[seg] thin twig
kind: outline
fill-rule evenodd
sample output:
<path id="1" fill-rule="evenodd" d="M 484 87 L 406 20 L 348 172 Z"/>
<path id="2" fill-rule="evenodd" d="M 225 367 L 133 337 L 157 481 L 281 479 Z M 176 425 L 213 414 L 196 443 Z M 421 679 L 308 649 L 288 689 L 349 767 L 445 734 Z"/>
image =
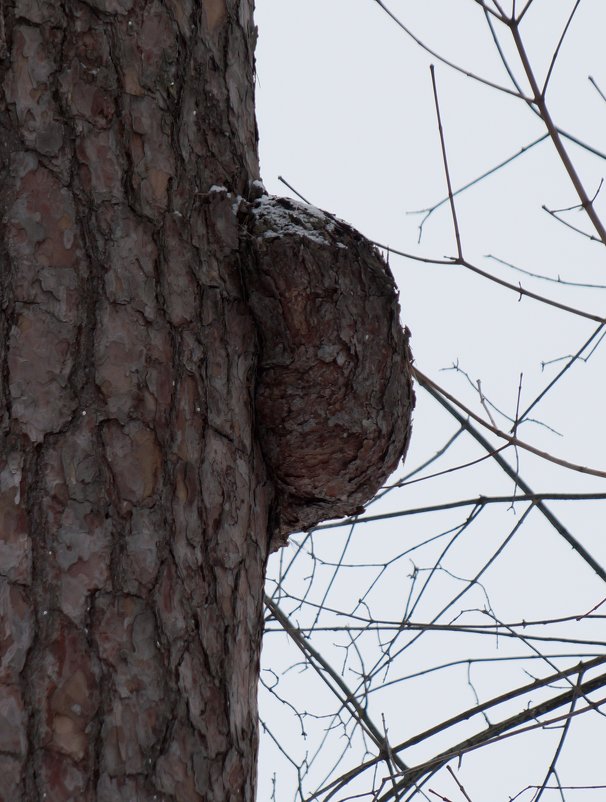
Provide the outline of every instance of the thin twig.
<path id="1" fill-rule="evenodd" d="M 540 280 L 557 284 L 563 286 L 568 286 L 589 289 L 597 289 L 606 290 L 606 285 L 602 284 L 596 284 L 570 281 L 563 279 L 559 276 L 556 278 L 533 272 L 517 266 L 512 263 L 492 254 L 486 254 L 485 258 L 493 260 L 513 270 L 533 278 Z"/>
<path id="2" fill-rule="evenodd" d="M 471 181 L 467 183 L 453 192 L 453 198 L 462 193 L 509 164 L 522 155 L 537 145 L 549 138 L 549 134 L 547 133 L 525 146 L 514 154 L 502 161 Z M 424 209 L 408 211 L 407 214 L 423 214 L 425 215 L 419 227 L 419 243 L 421 239 L 423 226 L 433 212 L 449 201 L 448 195 L 432 206 Z"/>
<path id="3" fill-rule="evenodd" d="M 385 737 L 370 718 L 367 712 L 359 703 L 340 675 L 331 667 L 322 655 L 318 652 L 292 623 L 288 617 L 268 595 L 264 593 L 264 602 L 271 614 L 279 623 L 323 679 L 326 681 L 325 673 L 343 694 L 342 703 L 363 727 L 382 753 L 386 748 Z M 406 770 L 406 764 L 399 758 L 392 753 L 393 760 L 401 771 Z"/>
<path id="4" fill-rule="evenodd" d="M 456 783 L 459 789 L 467 801 L 468 802 L 472 802 L 464 787 L 460 782 L 456 776 L 453 770 L 450 766 L 447 766 L 447 770 L 451 775 L 453 779 Z"/>
<path id="5" fill-rule="evenodd" d="M 396 15 L 389 9 L 385 5 L 381 0 L 373 0 L 417 45 L 441 62 L 463 75 L 497 90 L 515 97 L 520 97 L 518 93 L 506 87 L 500 85 L 478 75 L 450 61 L 429 47 L 406 27 Z M 529 98 L 521 97 L 527 102 L 532 102 Z"/>
<path id="6" fill-rule="evenodd" d="M 498 0 L 492 0 L 499 13 L 495 12 L 492 8 L 488 7 L 484 1 L 485 0 L 475 0 L 473 1 L 483 9 L 485 13 L 493 16 L 500 21 L 505 21 L 508 19 L 507 16 L 499 4 Z"/>
<path id="7" fill-rule="evenodd" d="M 534 407 L 544 398 L 549 391 L 562 377 L 572 366 L 576 361 L 582 358 L 581 355 L 594 339 L 600 335 L 604 329 L 605 324 L 601 323 L 594 331 L 588 339 L 559 372 L 535 398 L 532 402 L 520 416 L 519 422 L 523 421 Z"/>
<path id="8" fill-rule="evenodd" d="M 602 655 L 584 663 L 580 663 L 562 671 L 557 672 L 546 677 L 515 689 L 465 711 L 391 748 L 399 752 L 416 745 L 450 728 L 490 709 L 524 695 L 531 694 L 536 690 L 550 686 L 559 680 L 582 671 L 586 672 L 605 663 L 606 658 Z M 361 764 L 334 781 L 327 787 L 318 791 L 317 796 L 336 785 L 340 783 L 341 788 L 359 774 L 375 765 L 380 761 L 382 757 L 378 756 Z M 565 694 L 568 698 L 556 706 L 561 706 L 567 702 L 572 694 L 570 691 Z M 524 721 L 532 720 L 534 716 L 531 712 Z"/>
<path id="9" fill-rule="evenodd" d="M 588 76 L 588 79 L 603 100 L 606 101 L 606 96 L 602 91 L 592 76 Z"/>
<path id="10" fill-rule="evenodd" d="M 606 324 L 606 318 L 556 301 L 526 289 L 521 284 L 515 285 L 491 274 L 463 259 L 453 258 L 442 260 L 424 257 L 397 249 L 374 240 L 369 240 L 372 244 L 379 248 L 402 257 L 427 264 L 442 266 L 448 266 L 459 265 L 489 280 L 514 292 L 519 296 L 523 296 L 581 317 Z M 280 175 L 279 180 L 292 190 L 295 194 L 307 203 L 310 202 Z M 334 218 L 334 215 L 327 214 Z"/>
<path id="11" fill-rule="evenodd" d="M 577 0 L 570 14 L 553 54 L 543 86 L 541 94 L 543 98 L 545 97 L 548 84 L 552 74 L 557 58 L 570 25 L 580 3 L 580 0 Z"/>
<path id="12" fill-rule="evenodd" d="M 606 160 L 606 154 L 590 145 L 589 145 L 571 134 L 558 127 L 554 128 L 560 136 L 566 139 L 600 158 Z M 535 110 L 534 110 L 537 114 L 539 113 Z"/>
<path id="13" fill-rule="evenodd" d="M 572 717 L 578 698 L 578 693 L 575 693 L 571 699 L 570 708 L 571 715 L 566 720 L 552 760 L 543 782 L 537 795 L 534 797 L 533 802 L 538 802 L 543 794 L 552 775 L 556 774 L 556 765 L 564 745 L 565 740 L 568 734 Z M 580 686 L 584 672 L 580 670 L 578 677 L 575 690 Z"/>
<path id="14" fill-rule="evenodd" d="M 300 193 L 287 181 L 280 174 L 277 179 L 284 184 L 290 189 L 302 200 L 309 205 L 312 205 L 310 201 L 308 200 Z"/>
<path id="15" fill-rule="evenodd" d="M 581 694 L 585 696 L 606 686 L 606 674 L 602 674 L 546 701 L 528 708 L 506 719 L 492 725 L 476 735 L 465 740 L 418 766 L 411 768 L 393 791 L 397 793 L 418 782 L 428 769 L 446 765 L 450 760 L 502 739 L 543 727 L 582 714 L 595 707 L 603 705 L 606 699 L 601 699 L 585 707 L 546 722 L 536 722 L 537 718 L 570 704 L 571 700 Z M 395 797 L 391 791 L 379 798 L 378 802 L 386 802 Z M 535 723 L 526 727 L 522 726 L 532 721 Z M 400 745 L 394 748 L 400 752 Z"/>
<path id="16" fill-rule="evenodd" d="M 463 255 L 459 228 L 452 188 L 448 163 L 442 122 L 439 103 L 435 74 L 435 68 L 432 63 L 430 69 L 434 99 L 436 111 L 440 141 L 446 180 L 455 236 L 457 247 L 458 261 L 463 262 Z"/>
<path id="17" fill-rule="evenodd" d="M 591 241 L 602 243 L 601 239 L 593 234 L 586 232 L 578 227 L 559 217 L 556 211 L 549 209 L 544 203 L 541 208 L 560 223 L 575 232 L 585 237 Z"/>
<path id="18" fill-rule="evenodd" d="M 515 16 L 515 9 L 514 11 L 514 15 L 513 15 L 516 23 L 519 24 L 524 16 L 531 6 L 534 1 L 535 0 L 527 0 L 527 3 L 517 17 L 516 19 Z M 514 5 L 515 7 L 515 3 L 514 1 Z"/>
<path id="19" fill-rule="evenodd" d="M 534 102 L 548 131 L 564 167 L 569 175 L 583 208 L 589 217 L 602 243 L 606 246 L 606 229 L 596 212 L 594 207 L 563 144 L 561 137 L 553 121 L 545 100 L 539 88 L 523 42 L 519 31 L 519 27 L 517 23 L 511 25 L 512 35 L 534 96 Z"/>
<path id="20" fill-rule="evenodd" d="M 606 319 L 602 316 L 586 312 L 577 308 L 564 304 L 533 292 L 526 289 L 520 284 L 516 285 L 499 278 L 466 261 L 452 263 L 459 264 L 469 270 L 520 295 L 563 310 L 572 314 L 602 323 L 606 324 Z"/>
<path id="21" fill-rule="evenodd" d="M 495 45 L 499 54 L 502 63 L 519 95 L 523 96 L 523 91 L 512 70 L 502 48 L 495 29 L 489 14 L 485 11 L 485 16 Z"/>
<path id="22" fill-rule="evenodd" d="M 431 383 L 417 377 L 419 383 L 437 402 L 441 404 L 458 423 L 465 428 L 486 451 L 490 452 L 493 458 L 508 476 L 516 481 L 521 490 L 528 495 L 532 495 L 533 491 L 526 481 L 517 473 L 513 469 L 509 464 L 476 427 L 451 403 L 433 387 Z M 542 501 L 538 501 L 535 506 L 558 533 L 596 573 L 606 583 L 606 570 L 571 533 Z"/>
<path id="23" fill-rule="evenodd" d="M 535 447 L 503 431 L 484 420 L 435 382 L 420 372 L 417 368 L 413 368 L 413 374 L 416 379 L 432 386 L 439 393 L 462 410 L 470 417 L 482 426 L 497 436 L 507 441 L 511 446 L 517 446 L 550 462 L 581 473 L 606 478 L 606 471 L 572 463 Z"/>
<path id="24" fill-rule="evenodd" d="M 321 524 L 314 527 L 314 531 L 333 529 L 354 524 L 359 525 L 403 517 L 430 513 L 469 506 L 476 506 L 481 507 L 493 504 L 498 504 L 528 501 L 532 502 L 553 501 L 575 501 L 606 500 L 606 493 L 602 492 L 594 493 L 552 493 L 518 494 L 498 496 L 480 496 L 432 505 L 401 510 L 369 516 L 342 519 L 336 522 Z"/>

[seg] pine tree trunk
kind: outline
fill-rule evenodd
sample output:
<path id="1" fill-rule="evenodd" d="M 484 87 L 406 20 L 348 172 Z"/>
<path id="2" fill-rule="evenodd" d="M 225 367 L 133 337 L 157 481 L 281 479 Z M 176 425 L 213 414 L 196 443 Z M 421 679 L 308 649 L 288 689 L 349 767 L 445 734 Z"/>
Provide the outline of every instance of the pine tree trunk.
<path id="1" fill-rule="evenodd" d="M 262 617 L 262 583 L 268 548 L 267 519 L 272 493 L 253 434 L 253 392 L 256 346 L 254 323 L 243 295 L 234 202 L 258 176 L 253 98 L 253 0 L 2 0 L 0 15 L 0 294 L 0 799 L 4 802 L 222 802 L 254 799 L 257 728 L 256 692 Z"/>

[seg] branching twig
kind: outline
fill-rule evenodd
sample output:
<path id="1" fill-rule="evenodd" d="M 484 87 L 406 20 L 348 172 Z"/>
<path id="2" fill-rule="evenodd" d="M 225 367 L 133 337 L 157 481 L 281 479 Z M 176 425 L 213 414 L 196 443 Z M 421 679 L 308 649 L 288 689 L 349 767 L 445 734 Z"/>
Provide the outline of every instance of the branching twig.
<path id="1" fill-rule="evenodd" d="M 459 499 L 455 501 L 401 510 L 374 515 L 352 518 L 348 518 L 335 522 L 317 525 L 315 531 L 337 528 L 354 524 L 359 525 L 413 515 L 423 514 L 469 506 L 481 507 L 490 504 L 496 504 L 529 501 L 537 503 L 543 501 L 559 501 L 606 500 L 606 493 L 550 493 L 520 494 L 497 496 L 479 496 L 467 499 Z"/>
<path id="2" fill-rule="evenodd" d="M 278 621 L 293 641 L 318 672 L 323 679 L 330 677 L 331 682 L 338 687 L 342 694 L 341 703 L 352 712 L 382 753 L 386 750 L 385 737 L 370 718 L 367 712 L 359 703 L 340 675 L 331 667 L 325 659 L 309 642 L 290 621 L 289 619 L 267 594 L 264 594 L 264 602 L 274 618 Z M 406 769 L 405 763 L 395 756 L 394 760 L 401 771 Z"/>
<path id="3" fill-rule="evenodd" d="M 392 751 L 400 752 L 410 748 L 465 721 L 490 709 L 522 696 L 526 696 L 541 688 L 548 687 L 560 680 L 583 671 L 587 672 L 606 663 L 606 658 L 602 655 L 591 660 L 552 674 L 545 678 L 537 680 L 508 692 L 467 710 L 447 720 L 392 747 Z M 572 697 L 578 697 L 580 691 L 586 694 L 590 693 L 594 688 L 589 689 L 585 686 L 574 685 L 573 689 L 532 708 L 527 708 L 523 713 L 505 720 L 511 724 L 496 723 L 490 733 L 486 730 L 475 737 L 478 742 L 484 735 L 489 741 L 496 735 L 532 720 L 543 713 L 549 712 L 569 703 Z M 381 758 L 377 756 L 367 761 L 336 780 L 324 789 L 319 790 L 318 795 L 339 784 L 341 788 L 361 773 L 375 765 Z M 606 683 L 606 673 L 591 681 L 596 683 L 595 688 L 602 688 Z M 448 750 L 448 760 L 460 753 L 454 750 Z"/>
<path id="4" fill-rule="evenodd" d="M 533 495 L 533 491 L 521 476 L 514 471 L 511 467 L 486 439 L 471 423 L 469 419 L 460 414 L 456 407 L 452 404 L 430 384 L 417 376 L 418 383 L 439 402 L 459 424 L 463 426 L 486 451 L 491 452 L 493 457 L 508 476 L 516 481 L 518 487 L 526 494 Z M 606 583 L 606 570 L 584 547 L 546 506 L 543 501 L 536 502 L 536 507 L 555 529 L 596 573 Z"/>
<path id="5" fill-rule="evenodd" d="M 471 181 L 465 184 L 453 192 L 451 196 L 455 197 L 481 182 L 488 177 L 494 174 L 542 142 L 549 138 L 549 134 L 547 133 L 528 144 L 522 147 L 514 154 L 500 162 Z M 419 227 L 419 243 L 421 239 L 423 226 L 433 212 L 449 201 L 449 196 L 447 195 L 429 208 L 414 210 L 407 213 L 410 214 L 423 214 L 425 215 Z"/>
<path id="6" fill-rule="evenodd" d="M 515 97 L 520 97 L 518 92 L 493 82 L 474 73 L 458 65 L 442 56 L 437 52 L 429 47 L 420 39 L 406 26 L 401 21 L 381 0 L 374 0 L 375 3 L 421 48 L 435 58 L 453 69 L 463 75 L 499 91 Z M 522 97 L 525 101 L 530 102 L 530 99 Z"/>
<path id="7" fill-rule="evenodd" d="M 606 674 L 602 674 L 592 679 L 575 686 L 570 690 L 539 704 L 530 707 L 519 713 L 492 725 L 476 735 L 457 744 L 426 762 L 408 770 L 396 788 L 380 797 L 378 802 L 386 802 L 394 798 L 394 794 L 417 784 L 428 770 L 445 765 L 454 758 L 499 740 L 504 736 L 509 737 L 522 731 L 527 731 L 566 720 L 601 705 L 606 702 L 606 697 L 585 707 L 543 723 L 536 723 L 521 730 L 524 725 L 556 710 L 560 707 L 568 705 L 581 694 L 586 696 L 599 689 L 606 687 Z M 400 744 L 394 749 L 400 752 Z"/>
<path id="8" fill-rule="evenodd" d="M 522 39 L 519 30 L 519 26 L 517 22 L 511 25 L 512 35 L 528 80 L 534 95 L 533 100 L 548 131 L 564 167 L 568 174 L 578 195 L 581 205 L 589 217 L 602 243 L 606 246 L 606 230 L 593 205 L 564 146 L 560 135 L 554 123 L 544 97 L 539 88 Z"/>
<path id="9" fill-rule="evenodd" d="M 574 471 L 590 475 L 606 478 L 606 471 L 576 464 L 558 457 L 535 447 L 505 432 L 485 421 L 435 382 L 420 372 L 417 368 L 413 368 L 414 375 L 417 380 L 422 382 L 426 385 L 430 385 L 440 394 L 454 404 L 466 414 L 482 426 L 497 436 L 507 441 L 510 445 L 519 447 L 548 461 Z"/>
<path id="10" fill-rule="evenodd" d="M 556 62 L 565 37 L 568 31 L 570 25 L 580 3 L 580 0 L 576 0 L 575 4 L 569 16 L 553 54 L 541 92 L 541 96 L 545 98 L 548 85 Z"/>

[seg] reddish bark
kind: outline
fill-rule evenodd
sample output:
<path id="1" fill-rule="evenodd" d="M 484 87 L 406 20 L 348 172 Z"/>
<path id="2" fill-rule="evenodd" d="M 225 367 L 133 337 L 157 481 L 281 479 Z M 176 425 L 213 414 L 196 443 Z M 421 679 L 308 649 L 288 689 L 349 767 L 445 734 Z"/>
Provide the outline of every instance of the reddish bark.
<path id="1" fill-rule="evenodd" d="M 253 435 L 254 325 L 241 291 L 237 223 L 230 199 L 208 192 L 217 183 L 240 195 L 257 175 L 254 113 L 252 0 L 196 3 L 185 0 L 93 0 L 64 4 L 34 0 L 2 3 L 4 46 L 1 81 L 2 361 L 0 479 L 0 798 L 6 802 L 112 800 L 253 800 L 257 735 L 256 693 L 270 489 Z"/>
<path id="2" fill-rule="evenodd" d="M 256 692 L 262 624 L 262 589 L 268 548 L 293 528 L 352 510 L 372 492 L 406 447 L 411 400 L 406 341 L 398 326 L 394 283 L 366 245 L 341 290 L 369 295 L 334 308 L 338 325 L 368 312 L 370 327 L 354 324 L 344 341 L 352 354 L 339 362 L 332 324 L 307 343 L 317 350 L 318 381 L 351 381 L 352 356 L 364 364 L 352 407 L 340 388 L 340 410 L 350 417 L 342 439 L 334 438 L 333 406 L 315 423 L 325 430 L 324 468 L 301 494 L 281 461 L 301 446 L 267 410 L 273 380 L 267 366 L 267 331 L 254 294 L 271 273 L 247 222 L 252 183 L 258 176 L 253 98 L 253 0 L 72 0 L 3 0 L 0 17 L 0 802 L 253 802 L 257 738 Z M 314 282 L 326 254 L 312 248 L 304 259 Z M 360 350 L 367 334 L 378 338 L 365 363 Z M 307 246 L 301 237 L 287 245 L 300 255 Z M 374 399 L 370 417 L 357 420 L 369 397 Z M 378 360 L 381 380 L 373 383 L 371 365 Z M 343 233 L 352 254 L 357 234 Z M 327 484 L 317 513 L 318 482 Z M 301 314 L 315 314 L 316 306 L 302 304 Z M 255 415 L 255 387 L 259 396 L 259 426 Z M 295 283 L 284 294 L 295 297 Z"/>

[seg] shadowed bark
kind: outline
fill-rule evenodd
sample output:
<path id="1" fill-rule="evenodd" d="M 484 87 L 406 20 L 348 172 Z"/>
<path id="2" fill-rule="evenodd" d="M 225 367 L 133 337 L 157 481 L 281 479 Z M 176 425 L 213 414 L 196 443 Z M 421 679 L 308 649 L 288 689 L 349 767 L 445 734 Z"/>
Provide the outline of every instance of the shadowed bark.
<path id="1" fill-rule="evenodd" d="M 264 464 L 274 447 L 257 442 L 272 425 L 266 412 L 255 415 L 255 388 L 272 382 L 257 376 L 262 323 L 250 301 L 259 269 L 239 209 L 258 173 L 253 99 L 254 45 L 253 0 L 73 0 L 3 0 L 0 15 L 0 362 L 0 801 L 5 802 L 233 802 L 254 800 L 257 735 L 256 705 L 264 570 L 271 539 L 319 518 L 283 515 L 279 502 L 285 491 L 280 472 Z M 384 462 L 392 467 L 405 446 L 401 437 Z M 394 331 L 394 297 L 392 283 L 386 307 Z M 356 505 L 375 489 L 356 487 Z"/>

